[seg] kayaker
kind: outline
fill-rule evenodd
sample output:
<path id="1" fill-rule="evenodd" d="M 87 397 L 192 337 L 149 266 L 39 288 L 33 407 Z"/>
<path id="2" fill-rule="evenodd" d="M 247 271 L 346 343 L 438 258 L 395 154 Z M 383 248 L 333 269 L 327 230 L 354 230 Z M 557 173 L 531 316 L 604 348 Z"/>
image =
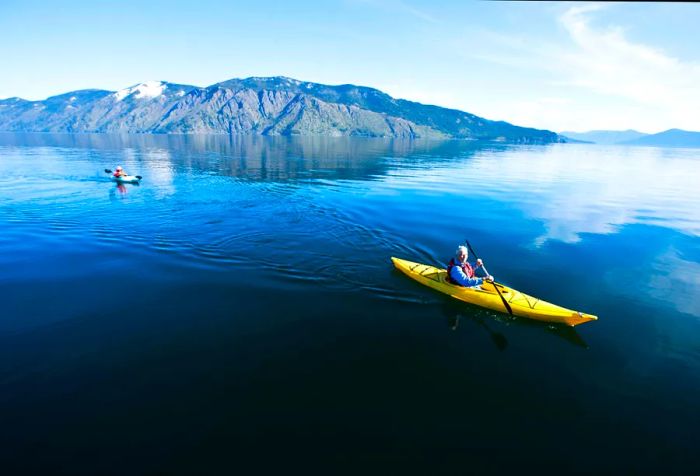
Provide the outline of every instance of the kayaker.
<path id="1" fill-rule="evenodd" d="M 475 268 L 468 261 L 468 249 L 464 246 L 458 246 L 455 257 L 450 260 L 447 270 L 447 278 L 450 283 L 468 287 L 480 286 L 484 280 L 493 282 L 493 277 L 487 274 L 484 278 L 476 277 L 476 271 L 481 269 L 483 274 L 483 261 L 477 258 Z"/>
<path id="2" fill-rule="evenodd" d="M 121 166 L 117 166 L 113 175 L 115 177 L 127 176 L 128 174 L 125 172 L 123 170 Z"/>

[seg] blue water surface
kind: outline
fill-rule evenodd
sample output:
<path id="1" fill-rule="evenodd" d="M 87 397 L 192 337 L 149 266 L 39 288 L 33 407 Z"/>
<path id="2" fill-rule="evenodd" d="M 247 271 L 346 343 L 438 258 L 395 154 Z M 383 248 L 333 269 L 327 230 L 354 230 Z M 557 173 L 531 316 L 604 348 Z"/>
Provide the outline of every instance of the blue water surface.
<path id="1" fill-rule="evenodd" d="M 423 473 L 512 470 L 542 466 L 555 471 L 684 471 L 697 466 L 700 381 L 700 150 L 560 144 L 547 146 L 482 145 L 466 141 L 407 141 L 353 138 L 280 138 L 197 136 L 0 134 L 0 418 L 3 467 L 17 471 L 80 474 L 228 473 L 243 468 L 256 471 L 320 467 L 333 472 Z M 392 268 L 390 256 L 443 266 L 466 237 L 498 280 L 544 300 L 599 316 L 599 320 L 572 329 L 518 318 L 460 303 L 418 284 Z M 120 166 L 145 178 L 140 185 L 116 185 L 103 170 Z"/>

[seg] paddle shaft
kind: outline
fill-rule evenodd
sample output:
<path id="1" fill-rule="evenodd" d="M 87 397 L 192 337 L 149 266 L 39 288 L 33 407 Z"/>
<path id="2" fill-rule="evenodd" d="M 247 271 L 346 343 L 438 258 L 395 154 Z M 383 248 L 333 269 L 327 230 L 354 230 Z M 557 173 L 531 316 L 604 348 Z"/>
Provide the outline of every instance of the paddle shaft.
<path id="1" fill-rule="evenodd" d="M 501 299 L 506 309 L 511 316 L 514 316 L 510 305 L 503 296 L 498 287 L 494 281 L 490 281 L 496 291 Z M 465 240 L 466 243 L 470 252 L 474 255 L 475 259 L 479 259 L 476 253 L 475 253 L 468 240 Z M 485 273 L 490 276 L 482 262 L 481 268 L 482 267 Z"/>
<path id="2" fill-rule="evenodd" d="M 492 276 L 490 274 L 483 264 L 483 262 L 481 266 L 481 267 L 486 275 L 488 276 Z"/>

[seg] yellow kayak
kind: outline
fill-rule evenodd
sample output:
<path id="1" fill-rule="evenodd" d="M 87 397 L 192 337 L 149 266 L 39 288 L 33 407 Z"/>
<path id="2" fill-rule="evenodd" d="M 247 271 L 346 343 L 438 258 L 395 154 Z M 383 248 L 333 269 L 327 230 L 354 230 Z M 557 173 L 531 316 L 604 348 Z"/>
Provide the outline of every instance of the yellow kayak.
<path id="1" fill-rule="evenodd" d="M 596 316 L 568 309 L 540 300 L 498 283 L 491 284 L 486 282 L 481 286 L 473 287 L 465 287 L 452 284 L 446 280 L 447 271 L 439 268 L 392 257 L 392 261 L 396 268 L 415 280 L 423 284 L 459 300 L 501 312 L 508 312 L 502 300 L 494 288 L 495 284 L 512 309 L 513 315 L 543 321 L 563 324 L 574 326 L 590 321 L 597 320 Z"/>

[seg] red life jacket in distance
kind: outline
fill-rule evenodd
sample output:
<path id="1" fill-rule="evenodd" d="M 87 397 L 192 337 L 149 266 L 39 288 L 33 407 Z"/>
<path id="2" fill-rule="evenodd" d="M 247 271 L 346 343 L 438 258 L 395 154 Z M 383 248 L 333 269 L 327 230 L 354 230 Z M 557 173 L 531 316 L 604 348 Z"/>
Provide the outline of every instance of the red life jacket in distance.
<path id="1" fill-rule="evenodd" d="M 463 271 L 470 279 L 474 277 L 474 270 L 471 265 L 467 262 L 460 265 Z M 447 280 L 451 283 L 455 284 L 451 276 L 451 272 L 452 268 L 457 265 L 456 264 L 453 257 L 448 264 L 447 271 Z"/>

